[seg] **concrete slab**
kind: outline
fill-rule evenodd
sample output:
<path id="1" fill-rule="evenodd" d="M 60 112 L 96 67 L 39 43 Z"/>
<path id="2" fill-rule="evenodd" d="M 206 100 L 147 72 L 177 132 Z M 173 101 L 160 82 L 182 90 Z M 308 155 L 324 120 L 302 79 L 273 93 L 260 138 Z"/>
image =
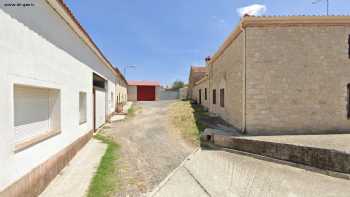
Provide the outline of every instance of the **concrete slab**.
<path id="1" fill-rule="evenodd" d="M 197 152 L 188 160 L 184 164 L 161 189 L 155 196 L 197 196 L 206 195 L 202 192 L 205 190 L 209 196 L 218 197 L 231 197 L 246 196 L 255 197 L 266 196 L 273 197 L 286 196 L 295 197 L 299 196 L 318 197 L 345 197 L 350 195 L 350 181 L 336 178 L 298 168 L 257 159 L 250 157 L 223 151 L 202 150 Z"/>
<path id="2" fill-rule="evenodd" d="M 101 159 L 107 149 L 107 145 L 102 143 L 98 140 L 92 139 L 85 146 L 82 150 L 77 153 L 77 154 L 72 160 L 50 184 L 40 196 L 41 197 L 70 197 L 72 196 L 77 197 L 81 197 L 85 196 L 89 186 L 90 182 L 94 175 Z"/>
<path id="3" fill-rule="evenodd" d="M 332 134 L 310 135 L 289 135 L 267 136 L 246 136 L 240 135 L 236 136 L 232 135 L 227 135 L 222 131 L 210 130 L 206 130 L 201 137 L 201 143 L 202 147 L 214 145 L 220 148 L 221 147 L 259 155 L 284 161 L 310 166 L 322 170 L 322 173 L 339 177 L 349 177 L 350 171 L 350 134 Z"/>
<path id="4" fill-rule="evenodd" d="M 184 167 L 181 167 L 168 181 L 165 186 L 160 189 L 153 197 L 184 197 L 209 197 L 209 196 L 200 186 L 196 181 L 188 172 Z"/>
<path id="5" fill-rule="evenodd" d="M 112 122 L 120 121 L 125 119 L 126 117 L 126 115 L 123 115 L 119 114 L 117 115 L 113 115 L 110 120 Z"/>

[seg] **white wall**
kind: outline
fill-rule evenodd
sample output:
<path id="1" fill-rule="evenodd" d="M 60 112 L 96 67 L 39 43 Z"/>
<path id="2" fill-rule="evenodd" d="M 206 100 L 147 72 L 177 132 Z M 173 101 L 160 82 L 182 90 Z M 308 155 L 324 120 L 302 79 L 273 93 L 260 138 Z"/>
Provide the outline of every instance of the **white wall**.
<path id="1" fill-rule="evenodd" d="M 95 118 L 96 129 L 102 126 L 106 121 L 106 108 L 105 110 L 106 102 L 106 94 L 107 92 L 103 90 L 97 89 L 96 89 L 95 93 L 96 101 L 95 99 L 96 111 L 96 120 Z"/>
<path id="2" fill-rule="evenodd" d="M 42 0 L 31 0 L 36 6 L 27 8 L 15 7 L 5 7 L 0 3 L 0 101 L 0 109 L 4 112 L 0 114 L 0 191 L 61 150 L 92 129 L 92 89 L 93 71 L 108 80 L 108 92 L 115 91 L 115 76 L 95 55 L 54 11 Z M 13 89 L 13 84 L 20 84 L 59 89 L 61 97 L 61 129 L 62 133 L 36 145 L 14 154 L 15 143 Z M 85 124 L 79 125 L 79 91 L 87 92 L 87 120 Z M 109 106 L 110 112 L 113 106 Z"/>

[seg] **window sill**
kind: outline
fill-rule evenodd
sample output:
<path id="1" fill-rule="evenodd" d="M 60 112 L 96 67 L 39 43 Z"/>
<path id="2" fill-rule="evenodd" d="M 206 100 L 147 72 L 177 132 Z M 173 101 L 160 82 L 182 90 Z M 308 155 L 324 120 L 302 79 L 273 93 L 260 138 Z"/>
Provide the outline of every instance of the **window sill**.
<path id="1" fill-rule="evenodd" d="M 51 131 L 43 134 L 41 134 L 30 139 L 17 144 L 16 143 L 15 149 L 15 153 L 16 153 L 20 152 L 37 144 L 55 136 L 61 133 L 60 129 L 55 131 Z"/>
<path id="2" fill-rule="evenodd" d="M 82 125 L 86 123 L 87 123 L 87 121 L 83 121 L 78 123 L 80 124 L 78 125 Z"/>

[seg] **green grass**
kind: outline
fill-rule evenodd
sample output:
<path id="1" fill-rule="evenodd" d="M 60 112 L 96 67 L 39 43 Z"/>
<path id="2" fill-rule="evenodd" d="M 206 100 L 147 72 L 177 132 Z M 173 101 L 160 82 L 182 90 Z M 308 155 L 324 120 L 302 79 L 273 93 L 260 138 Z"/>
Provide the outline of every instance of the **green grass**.
<path id="1" fill-rule="evenodd" d="M 119 149 L 120 149 L 119 145 L 114 142 L 111 138 L 98 134 L 94 138 L 103 142 L 108 146 L 106 151 L 100 162 L 99 166 L 95 175 L 92 181 L 89 186 L 88 197 L 105 197 L 112 196 L 118 189 L 118 185 L 119 181 L 117 173 L 117 161 L 119 158 Z"/>
<path id="2" fill-rule="evenodd" d="M 131 117 L 135 116 L 135 107 L 132 105 L 128 110 L 128 116 Z"/>
<path id="3" fill-rule="evenodd" d="M 135 116 L 139 111 L 141 108 L 142 107 L 132 105 L 128 110 L 128 112 L 127 117 L 130 118 L 135 117 Z"/>
<path id="4" fill-rule="evenodd" d="M 183 137 L 196 145 L 199 145 L 199 140 L 200 134 L 204 131 L 205 127 L 201 122 L 200 119 L 203 116 L 207 115 L 207 113 L 202 107 L 194 105 L 191 105 L 190 101 L 179 101 L 169 106 L 168 113 L 168 114 L 170 118 L 171 122 L 176 129 L 181 133 Z"/>

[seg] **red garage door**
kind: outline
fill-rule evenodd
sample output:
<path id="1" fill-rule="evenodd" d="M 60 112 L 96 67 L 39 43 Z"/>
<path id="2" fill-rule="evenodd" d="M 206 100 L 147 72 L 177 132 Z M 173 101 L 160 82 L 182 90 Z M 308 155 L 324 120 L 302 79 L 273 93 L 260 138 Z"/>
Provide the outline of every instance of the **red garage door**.
<path id="1" fill-rule="evenodd" d="M 155 99 L 155 86 L 137 86 L 137 100 L 140 101 L 154 101 Z"/>

